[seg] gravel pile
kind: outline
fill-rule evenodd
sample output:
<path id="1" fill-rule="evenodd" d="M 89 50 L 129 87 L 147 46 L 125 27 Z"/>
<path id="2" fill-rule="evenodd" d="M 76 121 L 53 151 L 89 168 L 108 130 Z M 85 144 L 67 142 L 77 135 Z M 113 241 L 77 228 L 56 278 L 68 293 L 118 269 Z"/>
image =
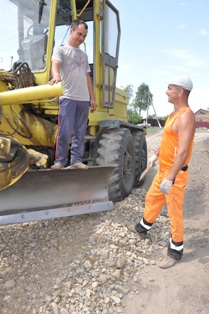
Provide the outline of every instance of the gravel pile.
<path id="1" fill-rule="evenodd" d="M 128 231 L 126 224 L 132 221 L 137 223 L 142 216 L 146 191 L 142 189 L 135 189 L 132 194 L 123 201 L 115 204 L 113 211 L 67 218 L 5 226 L 0 227 L 0 252 L 1 256 L 0 265 L 0 303 L 1 313 L 16 314 L 28 313 L 33 314 L 97 314 L 126 313 L 123 303 L 124 296 L 132 296 L 139 293 L 133 284 L 140 280 L 140 271 L 145 271 L 156 264 L 162 250 L 166 247 L 169 236 L 169 227 L 166 209 L 163 210 L 151 231 L 148 238 L 142 240 L 135 234 Z M 131 287 L 130 282 L 134 282 Z"/>
<path id="2" fill-rule="evenodd" d="M 155 265 L 154 253 L 166 246 L 169 234 L 167 217 L 163 215 L 160 216 L 148 238 L 141 241 L 137 235 L 130 233 L 126 227 L 126 223 L 133 221 L 138 221 L 142 214 L 145 194 L 144 190 L 136 189 L 130 196 L 123 201 L 114 205 L 114 210 L 104 213 L 87 215 L 80 217 L 65 218 L 41 222 L 26 223 L 21 225 L 5 226 L 1 227 L 1 240 L 0 244 L 1 258 L 0 290 L 1 304 L 1 313 L 28 313 L 79 314 L 83 313 L 92 314 L 124 313 L 122 302 L 124 295 L 138 292 L 127 287 L 130 280 L 138 280 L 138 273 L 141 269 Z M 83 240 L 79 239 L 79 229 L 84 229 L 86 224 L 91 232 L 86 236 L 81 233 Z"/>

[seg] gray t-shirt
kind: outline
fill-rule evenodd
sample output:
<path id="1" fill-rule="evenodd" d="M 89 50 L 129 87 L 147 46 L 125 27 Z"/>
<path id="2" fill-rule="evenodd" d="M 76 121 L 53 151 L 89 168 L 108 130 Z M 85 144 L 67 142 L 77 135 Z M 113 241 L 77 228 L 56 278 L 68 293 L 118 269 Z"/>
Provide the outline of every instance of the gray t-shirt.
<path id="1" fill-rule="evenodd" d="M 61 79 L 64 85 L 65 93 L 63 97 L 68 98 L 73 100 L 86 101 L 90 100 L 89 90 L 88 89 L 86 73 L 90 71 L 87 54 L 83 51 L 81 49 L 77 48 L 67 45 L 55 48 L 52 56 L 52 60 L 59 60 L 61 63 L 60 71 Z"/>

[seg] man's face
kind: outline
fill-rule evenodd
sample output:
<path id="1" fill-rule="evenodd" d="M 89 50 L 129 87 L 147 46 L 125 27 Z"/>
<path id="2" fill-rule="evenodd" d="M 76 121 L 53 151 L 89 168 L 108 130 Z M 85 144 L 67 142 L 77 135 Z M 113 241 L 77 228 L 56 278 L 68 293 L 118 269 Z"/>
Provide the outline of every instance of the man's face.
<path id="1" fill-rule="evenodd" d="M 77 47 L 77 48 L 84 42 L 88 32 L 88 29 L 85 29 L 85 26 L 82 24 L 78 25 L 78 28 L 74 29 L 71 29 L 70 31 L 70 35 L 71 39 L 70 37 L 71 42 L 73 42 L 73 46 Z"/>
<path id="2" fill-rule="evenodd" d="M 175 100 L 178 99 L 179 95 L 179 94 L 181 87 L 174 85 L 170 84 L 169 83 L 168 88 L 166 92 L 167 97 L 168 95 L 168 102 L 173 103 L 175 103 Z"/>

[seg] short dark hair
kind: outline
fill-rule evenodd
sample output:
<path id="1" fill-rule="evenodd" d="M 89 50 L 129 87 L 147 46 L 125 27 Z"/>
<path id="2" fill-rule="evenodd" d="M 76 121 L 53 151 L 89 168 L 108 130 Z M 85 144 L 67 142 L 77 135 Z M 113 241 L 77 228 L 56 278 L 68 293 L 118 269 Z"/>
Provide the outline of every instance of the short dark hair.
<path id="1" fill-rule="evenodd" d="M 77 29 L 80 24 L 83 24 L 86 30 L 87 28 L 88 30 L 88 26 L 86 22 L 82 20 L 78 19 L 74 20 L 71 24 L 71 29 Z"/>

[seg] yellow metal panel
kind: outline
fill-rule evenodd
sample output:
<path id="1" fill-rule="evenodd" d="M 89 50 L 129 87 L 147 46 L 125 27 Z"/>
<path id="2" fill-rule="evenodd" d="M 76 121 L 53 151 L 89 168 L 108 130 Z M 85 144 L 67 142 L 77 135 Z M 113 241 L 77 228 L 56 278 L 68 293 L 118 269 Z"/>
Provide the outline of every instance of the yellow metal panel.
<path id="1" fill-rule="evenodd" d="M 101 22 L 103 19 L 103 1 L 94 0 L 94 57 L 94 85 L 94 89 L 96 102 L 99 108 L 102 108 L 102 62 L 101 43 L 101 33 L 102 31 L 101 26 Z"/>
<path id="2" fill-rule="evenodd" d="M 56 139 L 57 131 L 57 125 L 22 109 L 21 105 L 15 105 L 11 106 L 5 106 L 3 109 L 3 117 L 0 126 L 0 133 L 5 134 L 9 137 L 17 139 L 21 144 L 28 146 L 34 145 L 37 146 L 43 146 L 54 147 Z"/>

